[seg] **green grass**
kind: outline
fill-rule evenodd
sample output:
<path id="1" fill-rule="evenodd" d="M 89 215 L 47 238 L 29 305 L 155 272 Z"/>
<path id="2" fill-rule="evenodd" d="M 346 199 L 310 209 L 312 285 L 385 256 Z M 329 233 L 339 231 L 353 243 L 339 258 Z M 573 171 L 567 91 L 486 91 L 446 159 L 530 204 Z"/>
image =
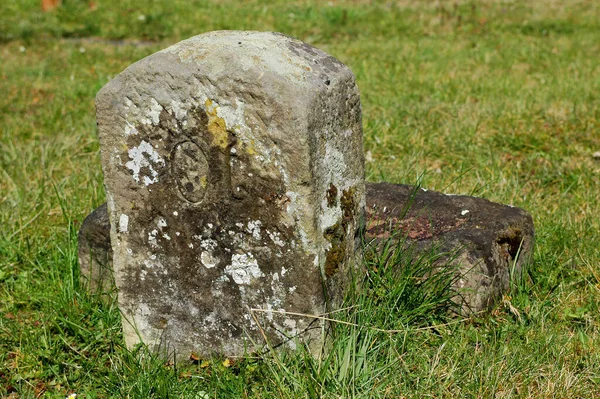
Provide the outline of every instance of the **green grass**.
<path id="1" fill-rule="evenodd" d="M 0 5 L 0 363 L 0 396 L 15 398 L 65 398 L 71 391 L 88 398 L 369 397 L 548 397 L 600 397 L 600 188 L 600 162 L 591 156 L 600 146 L 600 4 L 593 0 L 473 1 L 443 2 L 415 1 L 217 1 L 97 0 L 95 10 L 84 0 L 63 0 L 62 8 L 42 14 L 37 0 L 7 0 Z M 430 189 L 475 195 L 525 208 L 534 216 L 537 237 L 534 259 L 524 279 L 491 313 L 466 321 L 449 319 L 447 280 L 425 280 L 428 258 L 411 265 L 401 254 L 373 254 L 367 264 L 368 274 L 363 291 L 351 300 L 355 307 L 334 316 L 350 324 L 337 323 L 329 356 L 317 361 L 303 351 L 234 360 L 230 365 L 219 358 L 193 365 L 166 365 L 140 348 L 132 353 L 124 349 L 116 303 L 89 296 L 79 285 L 75 235 L 83 218 L 104 199 L 93 103 L 95 93 L 112 77 L 137 60 L 189 36 L 216 29 L 276 30 L 297 37 L 334 55 L 355 72 L 362 95 L 368 180 L 420 184 Z M 406 265 L 402 275 L 389 272 L 390 261 Z"/>

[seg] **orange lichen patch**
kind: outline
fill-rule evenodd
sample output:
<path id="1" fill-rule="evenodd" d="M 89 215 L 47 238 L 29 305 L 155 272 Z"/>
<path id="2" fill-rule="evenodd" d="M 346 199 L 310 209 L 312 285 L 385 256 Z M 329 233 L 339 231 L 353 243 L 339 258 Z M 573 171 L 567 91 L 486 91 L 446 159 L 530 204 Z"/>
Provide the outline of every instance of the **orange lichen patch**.
<path id="1" fill-rule="evenodd" d="M 228 136 L 226 124 L 224 119 L 218 116 L 217 112 L 218 108 L 218 105 L 213 103 L 211 99 L 207 99 L 205 103 L 206 107 L 206 113 L 208 117 L 208 130 L 213 137 L 212 145 L 217 146 L 222 148 L 226 148 L 228 144 Z"/>

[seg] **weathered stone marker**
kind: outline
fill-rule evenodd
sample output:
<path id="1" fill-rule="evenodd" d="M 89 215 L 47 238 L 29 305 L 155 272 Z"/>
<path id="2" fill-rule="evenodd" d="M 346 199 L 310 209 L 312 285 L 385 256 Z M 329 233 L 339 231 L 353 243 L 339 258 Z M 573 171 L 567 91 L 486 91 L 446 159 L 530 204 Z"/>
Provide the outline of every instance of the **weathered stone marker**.
<path id="1" fill-rule="evenodd" d="M 336 59 L 304 43 L 276 33 L 221 31 L 193 37 L 137 62 L 108 83 L 96 96 L 97 116 L 110 223 L 115 276 L 126 344 L 130 347 L 142 341 L 156 350 L 174 351 L 177 358 L 218 353 L 232 357 L 264 346 L 263 331 L 271 344 L 294 344 L 293 337 L 309 338 L 318 345 L 322 327 L 314 319 L 283 314 L 289 312 L 318 315 L 340 301 L 359 248 L 355 240 L 364 209 L 363 155 L 360 98 L 352 72 Z M 251 307 L 275 312 L 252 313 Z"/>

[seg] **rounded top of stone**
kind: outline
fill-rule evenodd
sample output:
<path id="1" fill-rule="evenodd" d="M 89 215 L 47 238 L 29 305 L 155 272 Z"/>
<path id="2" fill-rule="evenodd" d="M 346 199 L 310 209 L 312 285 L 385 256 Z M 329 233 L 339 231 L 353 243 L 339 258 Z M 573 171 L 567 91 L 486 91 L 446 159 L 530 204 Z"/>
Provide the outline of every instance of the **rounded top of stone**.
<path id="1" fill-rule="evenodd" d="M 172 54 L 177 56 L 182 63 L 202 65 L 211 64 L 215 62 L 223 62 L 223 67 L 232 63 L 243 70 L 249 70 L 257 68 L 266 70 L 300 80 L 305 80 L 312 75 L 320 77 L 351 73 L 345 65 L 325 52 L 303 42 L 280 33 L 274 32 L 246 31 L 214 31 L 192 37 L 171 46 L 150 57 L 160 54 Z"/>

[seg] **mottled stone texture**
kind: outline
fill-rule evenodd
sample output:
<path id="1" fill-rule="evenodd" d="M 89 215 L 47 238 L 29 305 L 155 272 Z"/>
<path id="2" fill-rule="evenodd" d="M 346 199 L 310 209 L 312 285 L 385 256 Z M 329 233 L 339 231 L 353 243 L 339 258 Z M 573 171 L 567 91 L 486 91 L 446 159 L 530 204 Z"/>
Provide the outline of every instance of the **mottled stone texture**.
<path id="1" fill-rule="evenodd" d="M 353 74 L 346 66 L 327 54 L 304 43 L 276 33 L 221 31 L 193 37 L 135 63 L 102 88 L 95 99 L 114 255 L 114 272 L 126 343 L 130 348 L 141 340 L 156 350 L 174 352 L 177 358 L 218 353 L 233 357 L 263 347 L 262 327 L 271 345 L 282 343 L 293 346 L 295 337 L 311 338 L 318 345 L 322 327 L 312 318 L 258 312 L 254 321 L 250 308 L 318 315 L 340 301 L 359 246 L 355 239 L 364 207 L 363 158 L 360 99 Z"/>
<path id="2" fill-rule="evenodd" d="M 82 280 L 91 293 L 108 293 L 112 291 L 114 286 L 112 259 L 113 254 L 111 246 L 110 235 L 110 222 L 108 216 L 106 202 L 88 215 L 81 226 L 78 236 L 78 255 Z"/>
<path id="3" fill-rule="evenodd" d="M 367 240 L 383 241 L 390 238 L 390 233 L 395 232 L 403 244 L 411 248 L 412 256 L 421 256 L 432 251 L 446 255 L 439 258 L 437 262 L 455 268 L 458 274 L 454 289 L 458 294 L 456 299 L 462 313 L 468 314 L 486 309 L 509 289 L 511 280 L 520 276 L 524 266 L 532 256 L 534 241 L 534 227 L 531 215 L 522 209 L 492 202 L 480 198 L 457 195 L 450 195 L 409 186 L 386 183 L 367 184 L 367 217 L 366 236 Z"/>
<path id="4" fill-rule="evenodd" d="M 518 278 L 533 252 L 534 238 L 534 226 L 531 216 L 522 209 L 491 202 L 481 198 L 444 194 L 410 186 L 385 183 L 366 183 L 366 238 L 368 242 L 384 243 L 391 238 L 408 247 L 407 253 L 417 258 L 434 252 L 440 264 L 454 268 L 458 274 L 454 288 L 459 295 L 456 299 L 464 314 L 483 310 L 492 305 L 504 293 L 508 291 L 511 279 Z M 80 231 L 96 232 L 92 235 L 80 233 L 80 247 L 92 249 L 97 259 L 111 259 L 108 233 L 111 227 L 102 222 L 106 218 L 106 207 L 102 206 L 91 214 L 97 217 L 87 217 Z M 100 278 L 111 278 L 109 273 L 87 277 L 92 279 L 91 287 L 108 286 Z M 103 269 L 112 270 L 110 263 L 100 265 Z M 84 267 L 83 275 L 90 276 Z M 83 243 L 82 237 L 90 241 Z"/>

